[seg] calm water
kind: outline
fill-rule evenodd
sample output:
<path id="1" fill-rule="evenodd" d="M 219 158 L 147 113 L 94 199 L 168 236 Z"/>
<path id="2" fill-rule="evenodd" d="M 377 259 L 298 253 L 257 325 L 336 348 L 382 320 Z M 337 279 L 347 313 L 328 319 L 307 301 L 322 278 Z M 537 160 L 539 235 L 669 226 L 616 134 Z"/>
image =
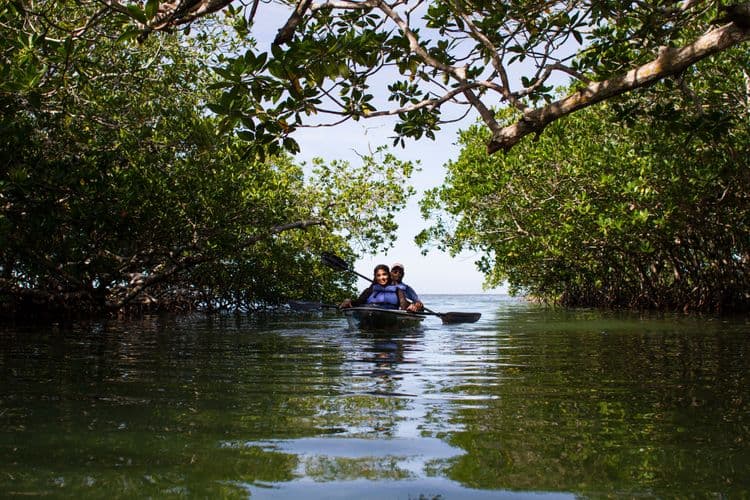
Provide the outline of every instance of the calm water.
<path id="1" fill-rule="evenodd" d="M 231 318 L 149 318 L 145 320 L 43 328 L 0 326 L 0 497 L 36 495 L 103 497 L 375 498 L 656 497 L 749 497 L 750 489 L 750 322 L 747 318 L 722 319 L 548 310 L 499 296 L 426 297 L 426 304 L 436 311 L 480 311 L 484 317 L 476 324 L 444 325 L 430 317 L 420 330 L 388 337 L 349 331 L 338 313 L 278 316 L 260 321 Z"/>

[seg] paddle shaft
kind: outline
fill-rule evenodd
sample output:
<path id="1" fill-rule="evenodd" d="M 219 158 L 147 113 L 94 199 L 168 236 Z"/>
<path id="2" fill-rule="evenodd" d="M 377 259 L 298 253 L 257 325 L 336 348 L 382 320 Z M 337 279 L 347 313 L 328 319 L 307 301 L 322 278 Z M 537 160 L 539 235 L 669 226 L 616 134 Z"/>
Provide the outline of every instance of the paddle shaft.
<path id="1" fill-rule="evenodd" d="M 431 310 L 425 306 L 423 304 L 423 310 L 430 314 L 438 316 L 442 316 L 442 313 L 438 313 Z"/>

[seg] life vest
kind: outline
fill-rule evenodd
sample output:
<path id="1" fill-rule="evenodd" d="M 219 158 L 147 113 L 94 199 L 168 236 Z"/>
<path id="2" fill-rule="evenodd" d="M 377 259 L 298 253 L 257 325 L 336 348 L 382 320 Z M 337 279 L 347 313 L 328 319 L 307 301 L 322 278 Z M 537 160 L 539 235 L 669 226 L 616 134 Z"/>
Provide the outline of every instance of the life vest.
<path id="1" fill-rule="evenodd" d="M 399 301 L 397 291 L 406 289 L 403 285 L 390 285 L 384 286 L 377 284 L 372 284 L 372 291 L 366 301 L 367 304 L 390 309 L 399 309 Z"/>

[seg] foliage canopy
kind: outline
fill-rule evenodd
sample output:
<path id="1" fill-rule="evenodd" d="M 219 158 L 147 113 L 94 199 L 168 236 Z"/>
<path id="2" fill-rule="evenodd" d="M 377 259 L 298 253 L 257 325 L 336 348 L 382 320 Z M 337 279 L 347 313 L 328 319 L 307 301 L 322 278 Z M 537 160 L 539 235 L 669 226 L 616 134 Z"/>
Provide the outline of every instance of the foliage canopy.
<path id="1" fill-rule="evenodd" d="M 682 76 L 625 98 L 586 110 L 554 123 L 537 141 L 525 140 L 506 156 L 487 158 L 482 149 L 488 133 L 476 125 L 463 133 L 461 158 L 450 164 L 446 185 L 433 191 L 423 202 L 423 211 L 438 216 L 439 222 L 420 236 L 423 243 L 432 240 L 455 253 L 468 247 L 485 255 L 480 264 L 494 286 L 506 280 L 516 290 L 565 305 L 704 310 L 746 310 L 750 305 L 750 119 L 750 95 L 744 86 L 743 69 L 750 65 L 750 50 L 734 50 Z"/>
<path id="2" fill-rule="evenodd" d="M 403 206 L 411 192 L 406 181 L 414 167 L 382 152 L 363 159 L 360 167 L 320 162 L 306 171 L 283 156 L 270 156 L 261 143 L 251 148 L 232 131 L 221 133 L 218 118 L 205 112 L 205 103 L 213 98 L 211 58 L 226 41 L 219 26 L 206 25 L 206 30 L 189 36 L 162 36 L 137 45 L 121 39 L 124 16 L 104 16 L 94 24 L 85 24 L 97 14 L 92 5 L 61 2 L 41 15 L 33 15 L 13 1 L 0 7 L 2 70 L 0 95 L 0 308 L 4 312 L 102 312 L 119 310 L 133 305 L 172 309 L 252 308 L 293 298 L 332 300 L 349 287 L 349 276 L 335 275 L 319 263 L 316 257 L 323 248 L 351 256 L 350 240 L 359 238 L 365 247 L 387 246 L 394 230 L 393 213 Z"/>
<path id="3" fill-rule="evenodd" d="M 269 48 L 259 47 L 251 37 L 256 23 L 274 16 L 273 5 L 219 0 L 72 1 L 14 0 L 0 5 L 0 238 L 0 304 L 9 309 L 42 303 L 54 308 L 119 309 L 136 301 L 183 307 L 245 307 L 297 297 L 326 299 L 348 284 L 315 263 L 315 253 L 324 247 L 351 258 L 350 240 L 375 248 L 387 245 L 395 228 L 393 217 L 413 191 L 405 183 L 414 167 L 387 154 L 364 158 L 361 167 L 320 162 L 305 171 L 282 154 L 299 149 L 292 135 L 297 128 L 386 116 L 397 116 L 394 143 L 431 136 L 444 123 L 476 112 L 484 125 L 464 134 L 465 153 L 452 166 L 448 183 L 423 203 L 427 214 L 444 206 L 459 221 L 455 229 L 442 222 L 424 235 L 455 251 L 466 246 L 487 252 L 481 265 L 494 285 L 506 277 L 514 287 L 572 304 L 723 308 L 742 307 L 747 301 L 744 192 L 731 186 L 745 184 L 747 109 L 727 97 L 748 86 L 746 41 L 750 38 L 750 4 L 721 5 L 706 1 L 607 2 L 580 0 L 570 2 L 374 1 L 281 2 L 293 10 Z M 551 83 L 562 76 L 571 80 L 566 96 L 555 93 Z M 520 148 L 506 158 L 484 162 L 488 152 Z M 543 136 L 536 146 L 520 140 L 533 133 Z M 731 78 L 723 77 L 719 64 L 733 69 Z M 611 104 L 593 110 L 588 107 L 604 100 Z M 382 101 L 373 89 L 388 88 Z"/>
<path id="4" fill-rule="evenodd" d="M 270 48 L 245 47 L 218 67 L 225 93 L 214 106 L 232 125 L 241 123 L 249 137 L 293 150 L 297 147 L 289 135 L 300 126 L 388 116 L 396 116 L 395 143 L 403 143 L 405 138 L 432 137 L 441 124 L 475 112 L 491 132 L 487 138 L 487 151 L 508 150 L 526 135 L 541 133 L 546 126 L 565 115 L 679 73 L 699 61 L 750 39 L 750 3 L 729 4 L 703 0 L 631 2 L 591 0 L 557 1 L 524 0 L 509 2 L 428 0 L 364 0 L 282 1 L 289 7 L 279 13 L 278 4 L 224 0 L 145 1 L 139 6 L 114 0 L 109 7 L 131 15 L 137 25 L 131 33 L 144 37 L 153 31 L 179 28 L 220 9 L 233 18 L 239 40 L 249 37 L 257 25 L 289 15 Z M 512 122 L 500 121 L 493 110 L 504 105 L 520 111 Z M 552 87 L 570 78 L 570 94 L 557 99 Z M 379 99 L 379 89 L 387 87 L 385 99 Z"/>

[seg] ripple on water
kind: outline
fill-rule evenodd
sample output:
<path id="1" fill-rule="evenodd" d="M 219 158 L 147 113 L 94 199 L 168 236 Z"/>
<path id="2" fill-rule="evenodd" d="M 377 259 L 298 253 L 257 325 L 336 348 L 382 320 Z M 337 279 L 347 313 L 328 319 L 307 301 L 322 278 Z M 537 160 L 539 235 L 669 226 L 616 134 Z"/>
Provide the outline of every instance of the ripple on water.
<path id="1" fill-rule="evenodd" d="M 482 310 L 482 319 L 475 324 L 445 325 L 430 317 L 421 330 L 395 335 L 362 334 L 348 330 L 344 318 L 333 313 L 252 320 L 232 317 L 150 318 L 138 321 L 0 332 L 0 457 L 0 495 L 114 496 L 168 496 L 176 493 L 199 497 L 346 498 L 457 498 L 647 496 L 667 497 L 716 496 L 743 498 L 750 489 L 750 428 L 750 330 L 746 322 L 604 314 L 592 311 L 562 312 L 491 298 L 425 297 L 433 310 Z"/>

